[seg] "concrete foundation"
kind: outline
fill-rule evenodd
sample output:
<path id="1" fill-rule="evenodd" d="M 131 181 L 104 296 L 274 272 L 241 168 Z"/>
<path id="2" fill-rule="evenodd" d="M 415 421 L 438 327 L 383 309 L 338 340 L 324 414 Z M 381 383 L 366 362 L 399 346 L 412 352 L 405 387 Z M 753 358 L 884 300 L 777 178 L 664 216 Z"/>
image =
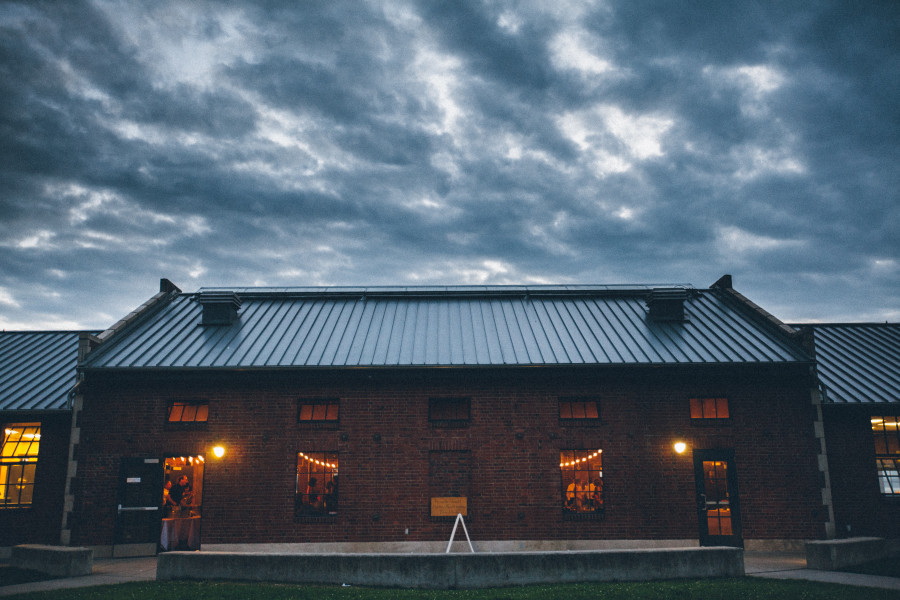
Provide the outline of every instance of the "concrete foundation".
<path id="1" fill-rule="evenodd" d="M 886 539 L 881 538 L 865 537 L 834 540 L 812 541 L 806 543 L 806 556 L 808 568 L 820 570 L 838 570 L 846 567 L 860 564 L 885 557 L 889 552 L 889 546 Z"/>
<path id="2" fill-rule="evenodd" d="M 38 545 L 19 545 L 12 548 L 10 560 L 10 565 L 16 568 L 34 570 L 58 577 L 68 577 L 90 575 L 93 567 L 93 552 L 87 548 L 80 548 Z"/>
<path id="3" fill-rule="evenodd" d="M 677 548 L 671 549 L 453 554 L 285 554 L 202 552 L 172 552 L 159 555 L 157 567 L 157 580 L 233 580 L 387 587 L 444 589 L 492 587 L 571 582 L 632 581 L 680 578 L 735 577 L 744 575 L 743 552 L 740 548 Z"/>

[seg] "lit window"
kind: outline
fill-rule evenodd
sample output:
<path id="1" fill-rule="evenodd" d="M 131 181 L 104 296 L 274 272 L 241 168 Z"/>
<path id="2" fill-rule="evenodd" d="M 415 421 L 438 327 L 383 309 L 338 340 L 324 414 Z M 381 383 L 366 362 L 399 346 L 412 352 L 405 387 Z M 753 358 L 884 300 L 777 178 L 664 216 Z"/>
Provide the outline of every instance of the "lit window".
<path id="1" fill-rule="evenodd" d="M 569 421 L 574 421 L 599 420 L 599 402 L 594 399 L 572 398 L 559 399 L 559 419 L 564 422 Z"/>
<path id="2" fill-rule="evenodd" d="M 470 398 L 429 398 L 428 412 L 429 420 L 433 426 L 440 427 L 463 427 L 467 425 L 470 420 Z"/>
<path id="3" fill-rule="evenodd" d="M 881 493 L 887 496 L 900 497 L 900 424 L 900 417 L 894 416 L 876 416 L 871 418 L 871 422 L 874 438 L 877 474 Z"/>
<path id="4" fill-rule="evenodd" d="M 307 400 L 300 400 L 299 406 L 298 419 L 301 422 L 316 422 L 339 421 L 339 399 Z"/>
<path id="5" fill-rule="evenodd" d="M 695 422 L 701 422 L 707 420 L 725 420 L 730 418 L 728 403 L 727 398 L 691 398 L 690 405 L 691 419 Z"/>
<path id="6" fill-rule="evenodd" d="M 207 422 L 209 409 L 208 402 L 172 402 L 169 406 L 167 420 L 170 423 L 198 423 Z"/>
<path id="7" fill-rule="evenodd" d="M 603 491 L 602 450 L 563 450 L 560 454 L 561 488 L 562 503 L 564 510 L 570 513 L 596 513 L 602 510 L 604 502 Z"/>
<path id="8" fill-rule="evenodd" d="M 297 470 L 295 494 L 295 516 L 300 517 L 318 517 L 337 514 L 338 508 L 338 452 L 299 452 L 297 458 Z"/>
<path id="9" fill-rule="evenodd" d="M 40 423 L 10 423 L 3 426 L 3 442 L 0 448 L 0 508 L 18 508 L 32 505 L 35 476 L 40 444 Z"/>

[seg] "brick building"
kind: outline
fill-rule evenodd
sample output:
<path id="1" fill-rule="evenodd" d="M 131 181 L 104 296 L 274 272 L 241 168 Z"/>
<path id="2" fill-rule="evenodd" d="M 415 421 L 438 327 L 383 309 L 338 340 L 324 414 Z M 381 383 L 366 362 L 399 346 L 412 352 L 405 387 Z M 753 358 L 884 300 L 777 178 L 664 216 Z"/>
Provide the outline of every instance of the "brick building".
<path id="1" fill-rule="evenodd" d="M 900 325 L 884 323 L 866 324 L 822 324 L 802 326 L 814 344 L 827 449 L 836 533 L 837 537 L 870 536 L 900 538 L 900 408 Z"/>
<path id="2" fill-rule="evenodd" d="M 76 368 L 79 356 L 80 333 L 75 331 L 42 331 L 0 332 L 0 439 L 0 555 L 6 554 L 10 546 L 23 543 L 60 544 L 69 450 L 72 412 L 69 400 L 76 383 Z"/>
<path id="3" fill-rule="evenodd" d="M 95 347 L 80 368 L 85 379 L 76 401 L 79 442 L 76 451 L 72 542 L 122 554 L 181 547 L 214 549 L 236 544 L 289 544 L 293 547 L 410 549 L 445 544 L 458 514 L 463 514 L 468 533 L 483 548 L 509 549 L 724 544 L 770 547 L 825 536 L 830 522 L 821 438 L 811 360 L 797 334 L 732 289 L 728 275 L 706 290 L 685 286 L 506 286 L 334 288 L 219 288 L 183 293 L 164 279 L 161 289 L 115 336 Z"/>

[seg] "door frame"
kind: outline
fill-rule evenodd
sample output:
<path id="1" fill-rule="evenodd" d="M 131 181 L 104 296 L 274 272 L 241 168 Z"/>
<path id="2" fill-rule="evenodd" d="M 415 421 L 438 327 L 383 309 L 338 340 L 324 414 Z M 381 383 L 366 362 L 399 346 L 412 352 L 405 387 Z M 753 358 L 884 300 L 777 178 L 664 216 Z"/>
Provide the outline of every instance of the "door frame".
<path id="1" fill-rule="evenodd" d="M 695 449 L 693 453 L 695 485 L 696 489 L 696 506 L 698 518 L 698 538 L 701 546 L 724 546 L 743 547 L 740 502 L 735 464 L 735 455 L 733 449 Z M 703 461 L 725 462 L 726 466 L 726 482 L 731 520 L 732 535 L 710 535 L 708 530 L 707 509 L 706 479 L 703 467 Z"/>

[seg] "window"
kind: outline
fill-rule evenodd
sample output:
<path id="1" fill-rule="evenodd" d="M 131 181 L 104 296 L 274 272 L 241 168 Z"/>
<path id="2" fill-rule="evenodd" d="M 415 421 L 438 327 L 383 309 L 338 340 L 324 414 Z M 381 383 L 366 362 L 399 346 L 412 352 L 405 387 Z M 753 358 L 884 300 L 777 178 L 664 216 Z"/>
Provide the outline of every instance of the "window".
<path id="1" fill-rule="evenodd" d="M 429 401 L 429 420 L 434 427 L 466 427 L 470 419 L 470 398 L 431 398 Z"/>
<path id="2" fill-rule="evenodd" d="M 599 421 L 599 403 L 596 399 L 574 398 L 559 398 L 559 418 L 561 422 L 572 422 Z"/>
<path id="3" fill-rule="evenodd" d="M 727 398 L 690 398 L 690 410 L 692 422 L 699 423 L 721 421 L 726 420 L 730 418 L 728 403 Z"/>
<path id="4" fill-rule="evenodd" d="M 593 451 L 585 450 L 564 450 L 560 452 L 561 492 L 562 504 L 565 511 L 574 514 L 580 513 L 584 514 L 597 513 L 603 510 L 603 489 L 602 450 Z"/>
<path id="5" fill-rule="evenodd" d="M 40 423 L 10 423 L 4 425 L 2 443 L 0 450 L 0 508 L 17 508 L 26 507 L 32 504 L 35 476 L 40 444 Z"/>
<path id="6" fill-rule="evenodd" d="M 168 408 L 167 422 L 172 423 L 203 423 L 208 421 L 208 402 L 202 401 L 197 401 L 185 402 L 177 401 L 171 403 Z"/>
<path id="7" fill-rule="evenodd" d="M 892 497 L 900 498 L 900 425 L 900 417 L 894 416 L 876 416 L 871 418 L 871 422 L 874 438 L 877 471 L 880 490 L 883 495 Z"/>
<path id="8" fill-rule="evenodd" d="M 313 400 L 303 399 L 299 401 L 298 422 L 337 422 L 339 419 L 339 399 L 323 399 Z"/>
<path id="9" fill-rule="evenodd" d="M 299 452 L 297 459 L 297 470 L 295 496 L 295 517 L 320 517 L 337 514 L 339 493 L 338 476 L 338 452 Z"/>

